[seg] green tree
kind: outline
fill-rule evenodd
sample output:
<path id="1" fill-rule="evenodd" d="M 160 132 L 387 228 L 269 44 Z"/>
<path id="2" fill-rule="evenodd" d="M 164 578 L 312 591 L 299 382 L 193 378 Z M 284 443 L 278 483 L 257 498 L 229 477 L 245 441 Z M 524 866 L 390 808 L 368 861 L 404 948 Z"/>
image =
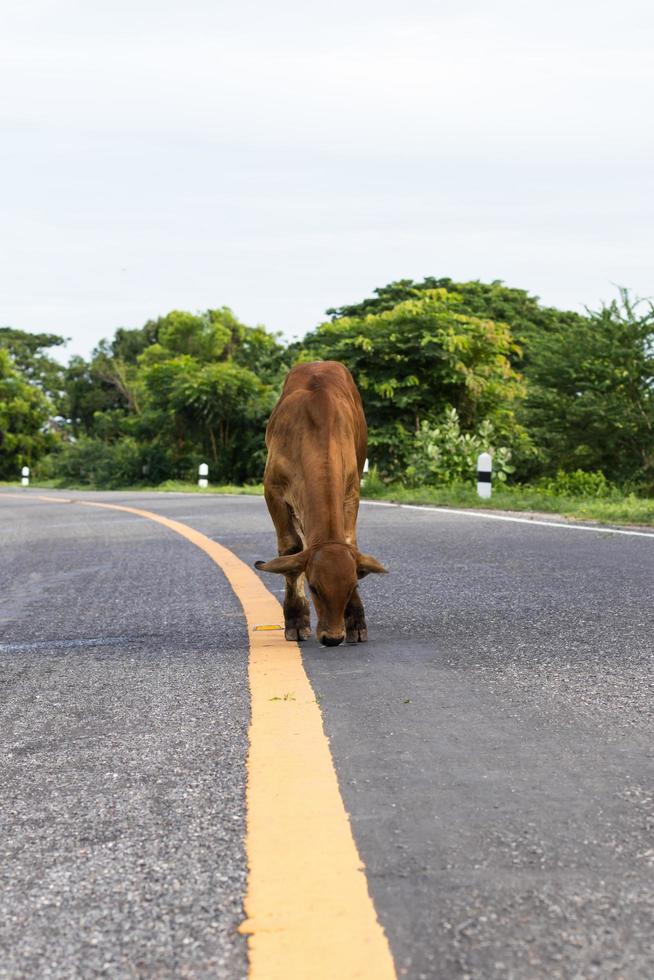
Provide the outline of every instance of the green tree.
<path id="1" fill-rule="evenodd" d="M 286 369 L 286 350 L 263 326 L 250 327 L 240 322 L 228 307 L 196 313 L 176 311 L 146 323 L 140 330 L 118 329 L 112 340 L 101 341 L 89 361 L 73 357 L 66 372 L 66 403 L 78 444 L 67 449 L 56 465 L 65 479 L 75 479 L 103 485 L 193 476 L 200 460 L 210 462 L 212 480 L 247 481 L 261 479 L 265 457 L 264 442 L 265 425 Z M 120 474 L 118 482 L 111 475 Z"/>
<path id="2" fill-rule="evenodd" d="M 64 367 L 46 352 L 54 347 L 58 347 L 66 343 L 66 339 L 59 335 L 47 333 L 32 333 L 14 328 L 4 327 L 0 329 L 0 348 L 9 352 L 15 365 L 27 381 L 37 386 L 55 401 L 59 401 L 64 385 Z"/>
<path id="3" fill-rule="evenodd" d="M 491 420 L 498 438 L 509 443 L 525 437 L 515 418 L 516 404 L 524 393 L 523 383 L 509 360 L 518 350 L 506 324 L 462 313 L 461 297 L 442 288 L 420 290 L 417 296 L 376 313 L 341 317 L 323 324 L 304 339 L 302 359 L 316 357 L 343 361 L 352 371 L 361 391 L 370 431 L 371 454 L 381 471 L 390 476 L 402 476 L 410 454 L 413 437 L 423 420 L 436 421 L 447 408 L 455 408 L 465 431 L 473 429 L 485 419 Z"/>
<path id="4" fill-rule="evenodd" d="M 153 343 L 142 349 L 139 359 L 143 364 L 187 354 L 202 363 L 220 361 L 231 361 L 253 372 L 265 383 L 280 383 L 288 365 L 285 348 L 279 341 L 279 335 L 270 333 L 261 325 L 251 327 L 240 322 L 227 306 L 197 314 L 175 311 L 146 325 L 154 336 Z M 119 356 L 121 351 L 113 350 L 114 355 Z"/>
<path id="5" fill-rule="evenodd" d="M 650 302 L 634 302 L 623 289 L 619 299 L 575 323 L 540 338 L 530 369 L 530 391 L 523 410 L 523 417 L 540 449 L 545 472 L 584 470 L 601 471 L 611 480 L 618 482 L 633 481 L 654 490 L 654 305 Z"/>
<path id="6" fill-rule="evenodd" d="M 0 348 L 0 477 L 7 479 L 17 479 L 21 466 L 28 465 L 32 467 L 53 444 L 53 437 L 47 434 L 44 427 L 54 407 L 41 389 L 29 381 L 17 368 L 6 350 Z"/>
<path id="7" fill-rule="evenodd" d="M 135 407 L 136 367 L 127 365 L 121 358 L 114 357 L 105 341 L 95 351 L 90 361 L 78 356 L 73 356 L 64 372 L 64 392 L 61 402 L 63 415 L 70 420 L 73 434 L 77 438 L 83 435 L 94 435 L 102 424 L 102 419 L 110 414 L 114 419 L 126 417 Z"/>
<path id="8" fill-rule="evenodd" d="M 178 465 L 199 455 L 211 462 L 213 477 L 225 480 L 245 480 L 260 477 L 263 464 L 263 432 L 267 416 L 274 402 L 274 391 L 260 381 L 254 373 L 232 362 L 201 363 L 188 355 L 182 355 L 176 358 L 155 362 L 145 368 L 143 377 L 146 394 L 145 410 L 141 422 L 132 430 L 144 435 L 149 429 L 155 442 L 163 440 L 173 447 Z"/>
<path id="9" fill-rule="evenodd" d="M 246 368 L 256 374 L 262 382 L 275 386 L 280 389 L 286 374 L 293 362 L 287 347 L 280 342 L 280 334 L 267 331 L 265 327 L 259 325 L 254 327 L 245 327 L 233 352 L 233 361 L 240 366 Z"/>
<path id="10" fill-rule="evenodd" d="M 196 315 L 181 311 L 173 311 L 159 321 L 158 334 L 158 342 L 162 349 L 173 355 L 188 355 L 202 361 L 215 360 L 225 357 L 232 333 L 229 325 L 223 322 L 223 318 L 215 315 L 215 311 L 208 310 L 204 315 Z"/>
<path id="11" fill-rule="evenodd" d="M 111 343 L 107 345 L 109 354 L 127 363 L 136 363 L 139 355 L 148 347 L 158 342 L 161 320 L 150 320 L 141 328 L 118 328 Z"/>
<path id="12" fill-rule="evenodd" d="M 486 284 L 477 280 L 457 283 L 449 278 L 428 277 L 419 282 L 408 279 L 396 281 L 374 290 L 374 296 L 357 303 L 329 309 L 327 313 L 334 319 L 345 317 L 360 317 L 390 310 L 401 302 L 418 298 L 426 292 L 439 288 L 456 297 L 461 313 L 507 324 L 518 346 L 510 355 L 512 362 L 523 365 L 530 360 L 531 345 L 545 335 L 580 323 L 584 318 L 576 312 L 560 310 L 542 305 L 537 297 L 524 290 L 506 286 L 499 279 Z"/>

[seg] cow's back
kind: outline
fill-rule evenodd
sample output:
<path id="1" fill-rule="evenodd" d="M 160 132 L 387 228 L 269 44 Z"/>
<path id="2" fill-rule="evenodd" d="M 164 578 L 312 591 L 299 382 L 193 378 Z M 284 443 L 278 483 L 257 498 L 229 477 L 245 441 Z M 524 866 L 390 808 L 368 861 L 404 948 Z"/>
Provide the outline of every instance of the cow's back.
<path id="1" fill-rule="evenodd" d="M 280 398 L 270 418 L 266 435 L 270 466 L 283 463 L 302 467 L 311 463 L 311 457 L 334 445 L 338 446 L 345 459 L 350 459 L 360 475 L 365 460 L 367 441 L 367 429 L 360 396 L 350 372 L 342 363 L 332 361 L 299 364 L 289 372 Z"/>

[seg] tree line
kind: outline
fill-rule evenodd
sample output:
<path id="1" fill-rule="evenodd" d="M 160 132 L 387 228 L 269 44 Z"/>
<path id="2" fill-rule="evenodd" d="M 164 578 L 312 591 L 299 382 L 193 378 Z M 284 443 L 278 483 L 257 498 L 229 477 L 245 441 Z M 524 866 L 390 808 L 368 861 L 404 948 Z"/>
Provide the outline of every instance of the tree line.
<path id="1" fill-rule="evenodd" d="M 266 421 L 290 366 L 302 360 L 336 359 L 349 366 L 361 391 L 370 431 L 370 459 L 383 480 L 417 484 L 452 482 L 470 477 L 478 451 L 491 451 L 499 478 L 515 482 L 532 482 L 563 474 L 587 474 L 591 486 L 614 485 L 645 494 L 654 494 L 654 304 L 633 300 L 623 289 L 613 301 L 585 314 L 548 307 L 526 291 L 498 283 L 464 282 L 429 277 L 420 282 L 402 280 L 382 287 L 360 303 L 328 309 L 327 319 L 298 342 L 286 343 L 263 327 L 244 325 L 227 306 L 198 313 L 174 311 L 137 329 L 118 328 L 111 340 L 103 340 L 88 359 L 74 355 L 64 367 L 51 354 L 65 340 L 59 335 L 0 328 L 0 478 L 12 480 L 27 463 L 37 475 L 67 482 L 110 487 L 192 479 L 201 460 L 210 464 L 212 482 L 241 483 L 260 482 L 265 461 L 264 434 Z"/>

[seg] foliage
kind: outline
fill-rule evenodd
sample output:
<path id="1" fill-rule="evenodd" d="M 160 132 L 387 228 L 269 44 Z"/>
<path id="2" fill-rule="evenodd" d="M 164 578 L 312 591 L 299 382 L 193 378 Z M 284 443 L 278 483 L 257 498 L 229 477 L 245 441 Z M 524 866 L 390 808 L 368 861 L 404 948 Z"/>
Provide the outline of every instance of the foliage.
<path id="1" fill-rule="evenodd" d="M 623 290 L 620 298 L 575 324 L 540 339 L 530 370 L 530 387 L 521 415 L 540 451 L 545 472 L 584 470 L 600 470 L 615 483 L 638 482 L 645 487 L 654 488 L 654 306 L 647 302 L 633 302 Z"/>
<path id="2" fill-rule="evenodd" d="M 67 480 L 103 485 L 194 479 L 199 461 L 209 461 L 211 481 L 253 482 L 260 480 L 265 459 L 264 429 L 288 368 L 296 360 L 335 359 L 348 365 L 360 388 L 369 425 L 369 457 L 377 468 L 367 481 L 369 487 L 405 479 L 417 494 L 419 485 L 452 484 L 472 478 L 479 449 L 494 449 L 495 477 L 509 477 L 508 484 L 531 482 L 540 498 L 612 500 L 620 487 L 644 493 L 654 490 L 654 306 L 633 300 L 624 290 L 615 302 L 584 315 L 543 306 L 536 297 L 498 282 L 461 282 L 429 277 L 420 282 L 402 279 L 382 287 L 362 302 L 330 309 L 331 319 L 288 348 L 262 326 L 245 326 L 227 306 L 194 313 L 178 310 L 148 321 L 139 329 L 120 328 L 97 346 L 90 358 L 72 357 L 64 369 L 49 353 L 65 341 L 56 334 L 31 334 L 7 327 L 0 329 L 0 465 L 4 474 L 15 476 L 20 460 Z M 62 439 L 57 437 L 47 416 L 64 415 Z M 38 461 L 50 446 L 54 452 L 48 463 Z"/>
<path id="3" fill-rule="evenodd" d="M 4 327 L 0 329 L 0 350 L 4 349 L 9 353 L 15 366 L 26 381 L 38 387 L 51 398 L 56 401 L 60 396 L 63 386 L 63 366 L 44 352 L 53 347 L 63 346 L 66 342 L 65 337 L 48 333 L 32 333 L 14 328 Z"/>
<path id="4" fill-rule="evenodd" d="M 601 471 L 590 472 L 579 469 L 572 472 L 558 471 L 554 477 L 543 478 L 536 484 L 536 489 L 554 496 L 562 496 L 592 498 L 607 498 L 619 494 L 618 488 L 609 481 Z"/>
<path id="5" fill-rule="evenodd" d="M 68 419 L 72 435 L 76 437 L 86 434 L 93 434 L 107 413 L 116 412 L 122 417 L 128 409 L 124 396 L 112 381 L 113 374 L 108 374 L 106 356 L 97 352 L 90 362 L 79 356 L 72 356 L 64 373 L 63 385 L 62 414 Z"/>
<path id="6" fill-rule="evenodd" d="M 53 465 L 64 477 L 98 485 L 109 480 L 112 464 L 121 475 L 129 471 L 135 481 L 189 478 L 202 460 L 210 463 L 212 480 L 255 480 L 261 477 L 265 460 L 264 429 L 287 367 L 286 352 L 276 337 L 260 326 L 252 327 L 242 324 L 226 306 L 196 314 L 176 310 L 135 330 L 118 329 L 112 341 L 101 341 L 88 363 L 81 358 L 72 358 L 65 375 L 66 407 L 73 435 L 82 441 L 78 447 L 66 450 Z M 110 463 L 101 465 L 98 455 L 103 445 Z M 125 442 L 124 454 L 115 447 Z"/>
<path id="7" fill-rule="evenodd" d="M 462 313 L 460 297 L 442 288 L 421 291 L 419 296 L 377 313 L 341 318 L 325 323 L 305 338 L 302 357 L 342 360 L 350 368 L 361 391 L 370 430 L 371 455 L 385 476 L 398 476 L 404 471 L 412 452 L 413 434 L 421 429 L 422 421 L 433 422 L 449 407 L 456 408 L 463 431 L 470 432 L 486 418 L 492 423 L 499 439 L 526 439 L 515 418 L 515 407 L 524 391 L 521 379 L 510 363 L 510 355 L 518 350 L 506 324 Z"/>
<path id="8" fill-rule="evenodd" d="M 174 311 L 155 321 L 149 321 L 142 330 L 150 342 L 142 344 L 134 357 L 128 357 L 125 340 L 126 331 L 119 331 L 111 348 L 111 356 L 120 361 L 149 363 L 177 356 L 187 355 L 202 363 L 213 361 L 231 361 L 257 374 L 264 383 L 279 383 L 287 367 L 284 347 L 279 343 L 278 336 L 269 332 L 262 326 L 249 327 L 240 322 L 227 306 L 197 314 Z M 136 345 L 133 340 L 131 345 L 134 349 Z"/>
<path id="9" fill-rule="evenodd" d="M 651 303 L 633 301 L 624 289 L 617 300 L 587 315 L 546 307 L 525 291 L 507 287 L 500 282 L 482 283 L 477 281 L 461 283 L 430 277 L 419 283 L 403 279 L 376 290 L 374 296 L 359 303 L 330 310 L 336 325 L 346 319 L 376 316 L 441 288 L 464 314 L 506 324 L 517 343 L 506 356 L 524 377 L 526 397 L 515 403 L 515 418 L 529 438 L 511 441 L 517 477 L 524 480 L 553 475 L 558 470 L 602 470 L 612 482 L 652 489 L 654 485 L 653 390 L 654 316 Z M 471 426 L 464 412 L 460 415 L 467 432 Z"/>
<path id="10" fill-rule="evenodd" d="M 225 479 L 235 475 L 237 479 L 251 479 L 261 475 L 264 463 L 263 432 L 268 415 L 274 403 L 275 394 L 270 387 L 261 383 L 253 372 L 232 362 L 202 364 L 186 354 L 146 366 L 143 370 L 145 401 L 144 413 L 132 429 L 147 435 L 156 443 L 164 442 L 174 447 L 175 471 L 184 467 L 184 460 L 199 453 L 210 461 L 214 478 Z"/>
<path id="11" fill-rule="evenodd" d="M 433 424 L 424 419 L 415 435 L 413 448 L 406 474 L 410 484 L 417 485 L 437 482 L 449 484 L 468 479 L 474 479 L 477 467 L 477 458 L 481 452 L 488 452 L 493 458 L 493 478 L 504 482 L 514 469 L 510 464 L 511 452 L 507 446 L 494 447 L 494 432 L 492 423 L 486 418 L 473 432 L 463 432 L 457 410 L 449 407 L 439 422 Z"/>
<path id="12" fill-rule="evenodd" d="M 485 284 L 479 281 L 455 282 L 448 278 L 427 277 L 419 283 L 409 279 L 399 280 L 374 290 L 374 296 L 357 303 L 329 309 L 327 313 L 335 319 L 346 317 L 361 317 L 386 311 L 405 301 L 418 298 L 435 289 L 444 290 L 457 301 L 461 313 L 507 324 L 518 345 L 510 354 L 512 362 L 522 365 L 529 360 L 532 342 L 553 331 L 564 330 L 583 319 L 578 313 L 542 306 L 537 297 L 530 295 L 527 291 L 505 286 L 499 279 Z"/>
<path id="13" fill-rule="evenodd" d="M 113 443 L 106 443 L 102 439 L 82 436 L 78 441 L 64 445 L 57 454 L 50 458 L 49 466 L 40 468 L 40 475 L 44 477 L 54 476 L 66 483 L 97 486 L 112 488 L 137 484 L 144 478 L 142 449 L 136 440 L 127 436 Z"/>
<path id="14" fill-rule="evenodd" d="M 45 426 L 52 409 L 50 401 L 40 388 L 29 382 L 13 362 L 8 352 L 0 348 L 0 478 L 17 478 L 23 465 L 32 466 L 42 454 L 52 447 L 53 437 L 45 431 Z"/>

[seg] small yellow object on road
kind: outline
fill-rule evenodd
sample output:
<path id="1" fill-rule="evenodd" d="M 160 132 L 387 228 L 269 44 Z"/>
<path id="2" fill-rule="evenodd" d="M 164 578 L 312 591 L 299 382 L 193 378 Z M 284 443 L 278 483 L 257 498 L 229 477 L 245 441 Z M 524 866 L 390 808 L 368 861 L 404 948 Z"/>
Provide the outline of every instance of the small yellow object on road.
<path id="1" fill-rule="evenodd" d="M 255 631 L 281 630 L 283 627 L 280 625 L 255 625 L 254 628 Z"/>

